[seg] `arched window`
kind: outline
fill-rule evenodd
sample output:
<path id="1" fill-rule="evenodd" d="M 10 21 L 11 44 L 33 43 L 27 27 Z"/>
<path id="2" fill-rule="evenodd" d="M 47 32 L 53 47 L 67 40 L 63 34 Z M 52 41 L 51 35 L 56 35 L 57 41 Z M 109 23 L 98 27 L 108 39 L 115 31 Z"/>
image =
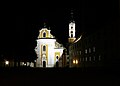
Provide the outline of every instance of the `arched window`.
<path id="1" fill-rule="evenodd" d="M 44 37 L 46 37 L 46 33 L 44 31 L 43 36 Z"/>
<path id="2" fill-rule="evenodd" d="M 73 29 L 73 27 L 70 28 Z"/>
<path id="3" fill-rule="evenodd" d="M 46 46 L 43 46 L 43 51 L 46 51 Z"/>
<path id="4" fill-rule="evenodd" d="M 71 37 L 73 37 L 73 31 L 71 31 Z"/>
<path id="5" fill-rule="evenodd" d="M 71 34 L 73 34 L 73 31 L 71 31 Z"/>
<path id="6" fill-rule="evenodd" d="M 58 59 L 58 56 L 55 58 Z"/>

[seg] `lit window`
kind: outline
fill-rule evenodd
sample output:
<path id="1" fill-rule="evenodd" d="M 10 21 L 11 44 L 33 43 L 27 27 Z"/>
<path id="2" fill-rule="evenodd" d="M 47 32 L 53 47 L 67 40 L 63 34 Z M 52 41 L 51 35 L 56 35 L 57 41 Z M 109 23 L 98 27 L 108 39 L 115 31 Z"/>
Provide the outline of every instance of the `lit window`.
<path id="1" fill-rule="evenodd" d="M 91 61 L 91 57 L 89 57 L 89 61 Z"/>
<path id="2" fill-rule="evenodd" d="M 44 31 L 43 36 L 44 37 L 46 37 L 46 33 Z"/>
<path id="3" fill-rule="evenodd" d="M 46 51 L 46 46 L 43 46 L 43 51 Z"/>
<path id="4" fill-rule="evenodd" d="M 95 52 L 95 47 L 93 47 L 93 52 Z"/>
<path id="5" fill-rule="evenodd" d="M 5 61 L 5 64 L 8 65 L 9 63 L 9 61 Z"/>
<path id="6" fill-rule="evenodd" d="M 89 47 L 89 53 L 91 53 L 91 49 Z"/>
<path id="7" fill-rule="evenodd" d="M 75 64 L 75 60 L 73 60 L 73 64 Z"/>
<path id="8" fill-rule="evenodd" d="M 101 60 L 101 56 L 99 54 L 99 62 Z"/>
<path id="9" fill-rule="evenodd" d="M 87 58 L 86 56 L 86 60 L 87 62 Z"/>
<path id="10" fill-rule="evenodd" d="M 81 56 L 81 52 L 80 50 L 80 54 Z"/>
<path id="11" fill-rule="evenodd" d="M 78 64 L 78 60 L 76 60 L 76 64 Z"/>
<path id="12" fill-rule="evenodd" d="M 87 54 L 87 49 L 85 49 L 85 53 Z"/>
<path id="13" fill-rule="evenodd" d="M 26 66 L 26 63 L 23 64 Z"/>

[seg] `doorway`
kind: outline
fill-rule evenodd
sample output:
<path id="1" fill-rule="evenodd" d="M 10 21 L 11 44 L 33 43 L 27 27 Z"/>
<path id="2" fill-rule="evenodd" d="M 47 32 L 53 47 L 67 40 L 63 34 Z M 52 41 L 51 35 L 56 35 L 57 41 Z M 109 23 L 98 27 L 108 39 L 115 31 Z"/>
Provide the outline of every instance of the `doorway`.
<path id="1" fill-rule="evenodd" d="M 45 69 L 46 65 L 46 61 L 43 61 L 43 66 Z"/>

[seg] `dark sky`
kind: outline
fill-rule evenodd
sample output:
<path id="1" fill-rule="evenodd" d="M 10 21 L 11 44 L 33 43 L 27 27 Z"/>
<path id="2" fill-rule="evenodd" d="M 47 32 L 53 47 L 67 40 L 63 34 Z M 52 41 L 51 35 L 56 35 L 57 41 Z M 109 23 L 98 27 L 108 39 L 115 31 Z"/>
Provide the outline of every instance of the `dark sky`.
<path id="1" fill-rule="evenodd" d="M 47 23 L 47 27 L 50 27 L 51 28 L 51 32 L 59 41 L 65 45 L 67 43 L 68 33 L 68 25 L 70 20 L 71 14 L 70 16 L 71 9 L 73 9 L 74 15 L 74 19 L 76 23 L 76 36 L 78 37 L 81 33 L 85 32 L 90 33 L 95 33 L 93 32 L 108 24 L 115 20 L 117 15 L 116 6 L 117 6 L 115 1 L 111 1 L 107 2 L 103 1 L 98 1 L 94 3 L 94 2 L 87 0 L 89 1 L 83 1 L 74 3 L 74 5 L 70 7 L 62 7 L 62 5 L 55 7 L 50 7 L 44 6 L 42 7 L 38 5 L 34 7 L 34 6 L 24 8 L 20 8 L 14 9 L 8 7 L 8 8 L 2 11 L 2 15 L 0 16 L 1 20 L 1 28 L 0 35 L 1 39 L 0 52 L 1 55 L 11 56 L 21 56 L 26 57 L 34 56 L 35 52 L 34 53 L 34 49 L 36 45 L 36 40 L 38 36 L 39 32 L 39 30 L 43 27 L 43 23 L 46 22 Z"/>

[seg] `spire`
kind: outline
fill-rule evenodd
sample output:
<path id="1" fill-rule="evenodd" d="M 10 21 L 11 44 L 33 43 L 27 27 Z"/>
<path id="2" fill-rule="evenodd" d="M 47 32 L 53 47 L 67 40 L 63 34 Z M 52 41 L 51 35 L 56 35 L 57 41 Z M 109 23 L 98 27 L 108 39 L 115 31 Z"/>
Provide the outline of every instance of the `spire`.
<path id="1" fill-rule="evenodd" d="M 47 26 L 47 20 L 44 16 L 43 21 L 43 27 L 46 28 Z"/>
<path id="2" fill-rule="evenodd" d="M 73 9 L 71 9 L 71 22 L 74 22 L 73 13 Z"/>

